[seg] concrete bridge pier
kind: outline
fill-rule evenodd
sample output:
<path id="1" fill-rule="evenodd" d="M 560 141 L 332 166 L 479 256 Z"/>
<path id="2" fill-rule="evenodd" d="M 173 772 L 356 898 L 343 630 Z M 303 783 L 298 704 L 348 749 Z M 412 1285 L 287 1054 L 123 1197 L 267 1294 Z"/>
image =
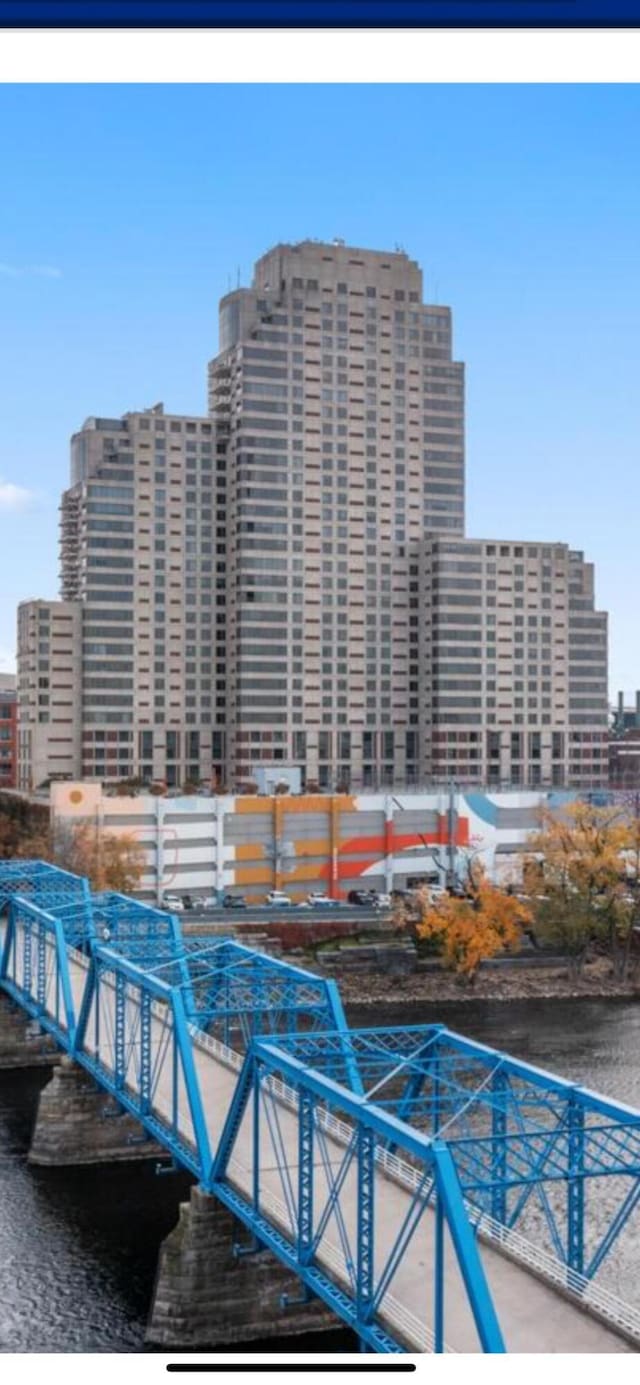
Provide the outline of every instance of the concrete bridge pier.
<path id="1" fill-rule="evenodd" d="M 41 1092 L 28 1157 L 30 1163 L 50 1166 L 83 1165 L 117 1161 L 122 1162 L 162 1156 L 166 1153 L 162 1147 L 147 1137 L 141 1124 L 132 1116 L 122 1110 L 118 1103 L 100 1088 L 89 1074 L 65 1054 L 55 1066 L 50 1080 Z"/>
<path id="2" fill-rule="evenodd" d="M 147 1343 L 169 1350 L 207 1350 L 218 1346 L 335 1329 L 343 1325 L 319 1299 L 303 1299 L 303 1285 L 267 1249 L 243 1255 L 234 1254 L 234 1243 L 247 1240 L 247 1232 L 221 1203 L 198 1187 L 191 1189 L 190 1202 L 180 1205 L 179 1221 L 160 1248 L 154 1295 L 146 1332 Z"/>
<path id="3" fill-rule="evenodd" d="M 50 1066 L 57 1061 L 59 1051 L 52 1037 L 43 1031 L 37 1021 L 34 1020 L 4 993 L 0 992 L 0 1070 L 44 1066 Z"/>

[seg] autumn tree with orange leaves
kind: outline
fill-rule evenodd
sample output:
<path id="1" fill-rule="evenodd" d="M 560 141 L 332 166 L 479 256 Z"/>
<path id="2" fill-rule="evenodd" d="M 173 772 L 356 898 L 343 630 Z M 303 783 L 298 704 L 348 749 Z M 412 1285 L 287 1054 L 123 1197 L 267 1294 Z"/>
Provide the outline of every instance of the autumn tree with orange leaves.
<path id="1" fill-rule="evenodd" d="M 531 921 L 531 912 L 528 906 L 518 899 L 493 885 L 477 864 L 473 871 L 469 870 L 466 897 L 458 897 L 448 894 L 433 896 L 427 885 L 417 892 L 406 911 L 410 919 L 412 912 L 415 934 L 418 939 L 434 941 L 446 967 L 455 972 L 469 984 L 473 983 L 480 964 L 503 951 L 517 950 L 521 940 L 522 928 Z M 400 921 L 396 916 L 396 927 Z"/>

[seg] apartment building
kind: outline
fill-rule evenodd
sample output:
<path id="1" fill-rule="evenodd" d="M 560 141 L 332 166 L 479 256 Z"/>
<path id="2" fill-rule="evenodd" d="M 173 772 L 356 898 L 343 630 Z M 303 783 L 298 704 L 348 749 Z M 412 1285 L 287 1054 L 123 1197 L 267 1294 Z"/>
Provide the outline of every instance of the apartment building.
<path id="1" fill-rule="evenodd" d="M 121 419 L 89 418 L 71 442 L 71 486 L 63 495 L 61 511 L 61 570 L 63 595 L 82 607 L 82 775 L 110 781 L 131 776 L 161 780 L 170 785 L 222 779 L 224 762 L 225 672 L 226 466 L 224 452 L 217 456 L 211 419 L 166 414 L 161 403 L 148 410 L 125 414 Z"/>
<path id="2" fill-rule="evenodd" d="M 82 610 L 79 602 L 34 600 L 21 603 L 18 608 L 18 745 L 17 788 L 30 792 L 56 778 L 78 778 L 82 772 L 80 707 L 81 703 Z"/>
<path id="3" fill-rule="evenodd" d="M 421 638 L 420 661 L 421 711 L 424 725 L 431 727 L 431 737 L 425 737 L 424 778 L 483 785 L 605 787 L 608 777 L 607 615 L 595 610 L 592 564 L 563 544 L 427 538 L 420 547 Z"/>
<path id="4" fill-rule="evenodd" d="M 16 675 L 7 673 L 0 673 L 0 788 L 17 788 L 17 702 Z"/>
<path id="5" fill-rule="evenodd" d="M 21 787 L 33 787 L 52 776 L 69 775 L 112 782 L 131 777 L 164 780 L 169 786 L 222 778 L 224 758 L 225 594 L 225 462 L 216 456 L 210 419 L 165 415 L 161 405 L 117 419 L 91 417 L 71 440 L 71 485 L 61 499 L 61 602 L 27 602 L 19 612 L 19 665 Z"/>
<path id="6" fill-rule="evenodd" d="M 228 725 L 230 782 L 250 780 L 261 761 L 288 761 L 300 765 L 308 784 L 353 786 L 416 780 L 419 766 L 418 627 L 417 581 L 410 555 L 426 531 L 460 536 L 464 529 L 464 366 L 453 360 L 451 312 L 448 307 L 423 305 L 422 269 L 406 255 L 308 241 L 277 246 L 256 263 L 252 286 L 228 294 L 220 303 L 220 351 L 209 369 L 209 404 L 220 445 L 226 444 L 228 473 Z"/>
<path id="7" fill-rule="evenodd" d="M 304 789 L 374 790 L 457 778 L 466 783 L 597 786 L 606 782 L 606 615 L 595 610 L 592 567 L 564 544 L 471 540 L 465 534 L 464 366 L 454 359 L 450 308 L 423 303 L 422 268 L 403 252 L 359 250 L 342 242 L 277 245 L 256 262 L 251 285 L 227 294 L 219 304 L 219 352 L 209 365 L 209 415 L 195 418 L 166 414 L 162 405 L 116 418 L 90 417 L 71 441 L 71 481 L 61 504 L 61 603 L 28 603 L 20 634 L 21 783 L 32 785 L 59 773 L 112 782 L 133 777 L 179 786 L 189 781 L 236 789 L 279 777 L 279 766 Z M 64 696 L 74 698 L 74 732 L 62 746 L 53 736 L 52 695 L 39 607 L 77 622 Z"/>

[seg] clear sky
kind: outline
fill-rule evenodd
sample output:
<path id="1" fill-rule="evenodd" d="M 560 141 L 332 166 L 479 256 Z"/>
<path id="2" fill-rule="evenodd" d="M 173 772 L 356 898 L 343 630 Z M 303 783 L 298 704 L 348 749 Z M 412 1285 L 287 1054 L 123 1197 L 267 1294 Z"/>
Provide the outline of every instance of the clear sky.
<path id="1" fill-rule="evenodd" d="M 455 355 L 467 363 L 468 535 L 568 541 L 596 563 L 598 606 L 610 610 L 611 689 L 640 687 L 637 604 L 640 585 L 640 86 L 48 86 L 0 87 L 0 668 L 10 667 L 15 647 L 15 607 L 20 598 L 57 595 L 57 505 L 68 476 L 68 437 L 90 413 L 113 416 L 163 400 L 171 412 L 206 412 L 206 363 L 217 347 L 217 299 L 239 280 L 247 283 L 254 260 L 275 242 L 315 237 L 383 249 L 400 245 L 424 267 L 425 299 L 453 306 Z"/>

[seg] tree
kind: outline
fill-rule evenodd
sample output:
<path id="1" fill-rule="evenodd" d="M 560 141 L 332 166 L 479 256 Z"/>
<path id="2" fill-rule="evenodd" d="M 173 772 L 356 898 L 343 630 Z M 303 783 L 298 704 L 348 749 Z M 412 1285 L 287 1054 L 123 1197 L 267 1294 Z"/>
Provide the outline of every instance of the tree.
<path id="1" fill-rule="evenodd" d="M 144 866 L 144 851 L 131 834 L 117 834 L 108 830 L 98 830 L 90 821 L 71 824 L 58 824 L 54 836 L 54 861 L 76 874 L 88 877 L 93 888 L 98 891 L 111 890 L 126 894 L 134 892 L 140 882 Z"/>
<path id="2" fill-rule="evenodd" d="M 412 911 L 416 938 L 434 942 L 441 953 L 444 965 L 472 984 L 480 964 L 505 950 L 515 950 L 519 945 L 522 927 L 531 921 L 530 909 L 518 899 L 493 885 L 478 865 L 473 870 L 469 869 L 466 897 L 455 897 L 449 894 L 434 896 L 427 885 L 418 891 L 409 910 L 409 918 Z"/>
<path id="3" fill-rule="evenodd" d="M 139 885 L 144 869 L 144 850 L 131 834 L 115 834 L 108 830 L 97 830 L 93 824 L 85 821 L 78 822 L 58 821 L 53 828 L 48 828 L 36 835 L 26 836 L 19 842 L 19 848 L 14 854 L 25 859 L 35 859 L 48 861 L 75 874 L 88 877 L 93 889 L 98 891 L 111 890 L 125 894 L 132 894 Z"/>
<path id="4" fill-rule="evenodd" d="M 33 804 L 17 795 L 0 793 L 0 859 L 9 859 L 17 855 L 24 855 L 20 850 L 21 842 L 28 837 L 37 837 L 43 839 L 48 830 L 49 812 L 45 805 Z"/>
<path id="5" fill-rule="evenodd" d="M 618 807 L 604 808 L 580 801 L 567 805 L 559 815 L 543 810 L 539 829 L 530 839 L 531 849 L 542 859 L 544 880 L 542 897 L 534 900 L 536 929 L 544 937 L 561 946 L 568 956 L 570 976 L 580 977 L 591 944 L 598 942 L 605 947 L 611 959 L 613 973 L 618 981 L 628 977 L 634 928 L 640 920 L 640 900 L 630 886 L 628 876 L 637 879 L 640 862 L 640 822 L 629 819 Z"/>
<path id="6" fill-rule="evenodd" d="M 247 780 L 239 788 L 240 793 L 245 796 L 256 796 L 258 793 L 258 783 L 254 780 Z"/>
<path id="7" fill-rule="evenodd" d="M 535 907 L 533 912 L 536 937 L 561 951 L 567 959 L 567 971 L 571 980 L 580 980 L 595 933 L 593 908 L 590 902 L 581 894 L 568 892 L 564 885 L 552 883 L 545 886 L 546 892 L 544 896 L 535 901 Z"/>
<path id="8" fill-rule="evenodd" d="M 109 791 L 113 796 L 136 796 L 141 791 L 145 790 L 147 786 L 147 781 L 138 776 L 133 776 L 118 781 Z"/>
<path id="9" fill-rule="evenodd" d="M 95 890 L 111 890 L 124 894 L 133 894 L 138 887 L 144 870 L 144 850 L 132 835 L 104 832 L 96 848 L 89 850 L 86 872 Z"/>

